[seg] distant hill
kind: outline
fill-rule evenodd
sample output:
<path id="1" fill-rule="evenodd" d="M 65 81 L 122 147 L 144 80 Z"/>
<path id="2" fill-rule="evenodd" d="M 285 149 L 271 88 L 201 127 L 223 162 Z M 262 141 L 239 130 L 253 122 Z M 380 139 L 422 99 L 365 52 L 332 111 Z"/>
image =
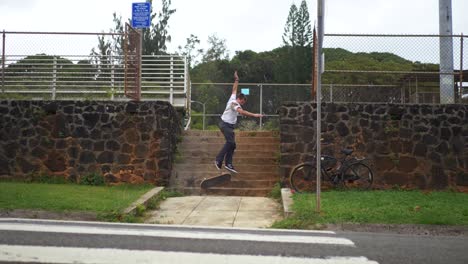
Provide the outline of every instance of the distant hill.
<path id="1" fill-rule="evenodd" d="M 281 47 L 270 51 L 257 53 L 250 50 L 236 52 L 235 56 L 230 60 L 214 61 L 198 64 L 191 71 L 191 78 L 193 82 L 232 82 L 232 72 L 237 69 L 243 82 L 266 83 L 311 83 L 312 50 L 304 48 Z M 413 62 L 391 53 L 377 52 L 366 53 L 362 52 L 354 53 L 341 48 L 324 48 L 326 71 L 335 71 L 339 70 L 352 71 L 403 71 L 407 72 L 416 71 L 438 71 L 438 64 L 425 64 L 418 62 Z M 375 84 L 393 82 L 400 77 L 395 75 L 391 77 L 382 73 L 355 73 L 339 74 L 326 72 L 323 77 L 323 83 L 352 83 L 358 81 Z"/>

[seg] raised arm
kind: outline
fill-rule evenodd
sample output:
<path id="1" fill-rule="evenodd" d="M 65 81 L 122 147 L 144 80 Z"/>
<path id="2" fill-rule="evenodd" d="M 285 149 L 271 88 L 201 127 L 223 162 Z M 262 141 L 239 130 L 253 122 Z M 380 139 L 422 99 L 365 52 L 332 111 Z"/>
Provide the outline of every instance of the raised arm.
<path id="1" fill-rule="evenodd" d="M 234 74 L 234 82 L 232 90 L 232 94 L 233 94 L 237 95 L 237 91 L 238 87 L 239 78 L 237 74 L 237 71 L 235 71 Z"/>
<path id="2" fill-rule="evenodd" d="M 264 116 L 265 115 L 261 114 L 252 113 L 248 111 L 241 109 L 243 108 L 238 108 L 237 111 L 239 114 L 246 116 L 255 117 L 259 118 Z"/>

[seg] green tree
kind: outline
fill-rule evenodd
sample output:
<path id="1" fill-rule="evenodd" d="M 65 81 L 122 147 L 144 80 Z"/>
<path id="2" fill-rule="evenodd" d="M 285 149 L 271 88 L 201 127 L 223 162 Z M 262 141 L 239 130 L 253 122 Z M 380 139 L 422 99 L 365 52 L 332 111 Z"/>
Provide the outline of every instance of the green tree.
<path id="1" fill-rule="evenodd" d="M 284 32 L 282 38 L 285 46 L 296 47 L 312 47 L 312 32 L 309 12 L 306 1 L 302 0 L 299 10 L 293 2 L 290 9 L 284 29 Z"/>
<path id="2" fill-rule="evenodd" d="M 164 54 L 167 48 L 165 43 L 171 41 L 171 37 L 168 32 L 169 25 L 168 23 L 171 15 L 176 12 L 176 9 L 170 9 L 171 0 L 162 0 L 161 11 L 158 13 L 153 13 L 153 6 L 152 4 L 151 19 L 151 27 L 148 29 L 143 29 L 143 49 L 142 53 L 146 55 L 153 55 Z M 158 16 L 158 20 L 155 24 L 154 19 Z M 152 3 L 152 0 L 148 0 L 146 1 Z"/>
<path id="3" fill-rule="evenodd" d="M 297 21 L 298 11 L 297 6 L 293 3 L 290 8 L 290 9 L 284 29 L 284 32 L 282 37 L 284 45 L 293 47 L 296 46 L 297 36 L 296 29 L 297 31 Z"/>
<path id="4" fill-rule="evenodd" d="M 229 58 L 229 52 L 227 48 L 226 41 L 227 40 L 219 38 L 216 34 L 213 34 L 208 37 L 208 41 L 209 47 L 203 56 L 202 61 L 205 62 L 213 61 L 228 60 Z"/>
<path id="5" fill-rule="evenodd" d="M 119 34 L 119 35 L 111 35 L 112 41 L 110 45 L 113 54 L 117 55 L 117 57 L 119 57 L 123 55 L 123 43 L 124 45 L 123 35 Z M 123 33 L 124 31 L 124 25 L 122 22 L 122 18 L 121 16 L 117 16 L 117 15 L 114 11 L 113 16 L 114 28 L 110 30 L 113 33 Z"/>
<path id="6" fill-rule="evenodd" d="M 309 82 L 311 78 L 312 52 L 311 54 L 312 38 L 312 33 L 309 14 L 306 1 L 303 0 L 299 8 L 293 3 L 290 8 L 286 23 L 284 28 L 284 32 L 282 37 L 284 46 L 287 52 L 287 57 L 283 62 L 287 67 L 288 78 L 284 81 L 291 83 L 302 83 Z"/>
<path id="7" fill-rule="evenodd" d="M 91 52 L 92 62 L 95 66 L 97 70 L 97 74 L 96 79 L 104 80 L 108 80 L 110 77 L 110 57 L 112 52 L 111 47 L 112 45 L 110 41 L 106 39 L 104 35 L 98 37 L 98 44 L 97 51 L 94 47 Z"/>
<path id="8" fill-rule="evenodd" d="M 295 34 L 296 32 L 296 42 L 297 46 L 304 47 L 309 47 L 309 49 L 312 45 L 313 38 L 310 19 L 309 13 L 306 1 L 304 0 L 303 0 L 299 9 L 297 12 L 296 27 Z"/>
<path id="9" fill-rule="evenodd" d="M 197 58 L 203 53 L 203 49 L 197 48 L 197 47 L 200 43 L 200 41 L 197 36 L 191 34 L 189 38 L 186 39 L 186 43 L 184 47 L 180 46 L 178 47 L 179 51 L 179 54 L 186 56 L 188 64 L 190 69 L 196 64 L 198 64 Z"/>
<path id="10" fill-rule="evenodd" d="M 153 7 L 152 0 L 147 0 L 145 1 L 151 3 L 151 13 L 150 17 L 151 23 L 150 28 L 142 29 L 143 38 L 142 47 L 142 54 L 147 55 L 152 55 L 165 54 L 167 48 L 166 43 L 171 41 L 171 37 L 168 31 L 169 27 L 169 20 L 172 14 L 176 12 L 176 9 L 170 9 L 171 0 L 161 0 L 161 8 L 159 13 L 153 12 L 154 8 Z M 123 49 L 122 45 L 123 41 L 121 34 L 120 36 L 113 36 L 109 45 L 112 50 L 113 54 L 117 54 L 119 55 L 123 54 Z M 124 24 L 121 16 L 117 16 L 115 12 L 113 15 L 114 29 L 111 29 L 111 32 L 124 34 Z M 127 23 L 131 24 L 131 19 L 129 19 Z"/>

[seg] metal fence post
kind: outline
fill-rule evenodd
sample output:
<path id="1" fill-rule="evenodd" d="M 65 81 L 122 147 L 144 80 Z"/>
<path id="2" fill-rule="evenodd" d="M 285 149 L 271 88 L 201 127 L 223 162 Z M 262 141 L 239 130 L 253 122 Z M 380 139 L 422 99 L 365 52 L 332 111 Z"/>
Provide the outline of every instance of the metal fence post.
<path id="1" fill-rule="evenodd" d="M 260 114 L 263 114 L 263 107 L 262 103 L 263 99 L 263 84 L 260 84 Z M 263 117 L 260 117 L 260 130 L 262 130 L 263 122 Z"/>
<path id="2" fill-rule="evenodd" d="M 174 62 L 173 61 L 173 57 L 171 54 L 170 61 L 170 96 L 169 100 L 172 105 L 173 103 L 173 94 L 174 90 L 173 85 L 174 85 L 173 66 Z"/>
<path id="3" fill-rule="evenodd" d="M 333 84 L 331 84 L 329 85 L 330 93 L 330 102 L 333 102 Z"/>
<path id="4" fill-rule="evenodd" d="M 416 104 L 419 104 L 419 95 L 418 82 L 418 78 L 416 75 L 415 82 L 415 92 L 416 96 L 415 100 Z"/>
<path id="5" fill-rule="evenodd" d="M 52 100 L 55 100 L 56 98 L 56 90 L 57 72 L 57 58 L 55 55 L 53 58 L 53 72 L 52 89 Z"/>
<path id="6" fill-rule="evenodd" d="M 6 92 L 5 91 L 4 89 L 5 73 L 5 41 L 6 37 L 5 30 L 3 30 L 3 34 L 2 49 L 2 93 Z"/>
<path id="7" fill-rule="evenodd" d="M 191 96 L 188 94 L 190 93 L 188 90 L 188 66 L 187 57 L 184 57 L 184 93 L 186 97 L 186 110 L 187 108 L 190 116 L 190 106 Z"/>
<path id="8" fill-rule="evenodd" d="M 115 84 L 114 67 L 113 58 L 112 53 L 110 57 L 111 69 L 111 99 L 113 102 L 114 98 L 115 88 Z"/>
<path id="9" fill-rule="evenodd" d="M 464 41 L 464 37 L 462 32 L 460 39 L 460 83 L 459 87 L 460 99 L 460 103 L 463 95 L 463 54 L 464 48 L 463 50 Z"/>

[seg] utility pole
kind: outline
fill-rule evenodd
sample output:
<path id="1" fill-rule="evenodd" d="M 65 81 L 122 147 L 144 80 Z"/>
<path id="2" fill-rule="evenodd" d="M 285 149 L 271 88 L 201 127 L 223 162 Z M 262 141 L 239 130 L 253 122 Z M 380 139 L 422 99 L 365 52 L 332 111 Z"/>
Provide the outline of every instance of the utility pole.
<path id="1" fill-rule="evenodd" d="M 316 98 L 317 106 L 317 116 L 316 147 L 316 175 L 317 179 L 316 202 L 316 210 L 319 214 L 321 210 L 321 171 L 321 86 L 321 75 L 323 71 L 323 63 L 322 50 L 324 31 L 324 4 L 325 0 L 317 0 L 318 5 L 317 14 L 318 21 L 317 52 L 316 56 L 318 57 L 317 82 L 317 94 Z"/>
<path id="2" fill-rule="evenodd" d="M 452 0 L 439 0 L 439 17 L 440 51 L 440 104 L 451 104 L 455 103 L 454 83 L 453 66 L 454 68 L 453 55 L 453 49 L 452 26 Z"/>

